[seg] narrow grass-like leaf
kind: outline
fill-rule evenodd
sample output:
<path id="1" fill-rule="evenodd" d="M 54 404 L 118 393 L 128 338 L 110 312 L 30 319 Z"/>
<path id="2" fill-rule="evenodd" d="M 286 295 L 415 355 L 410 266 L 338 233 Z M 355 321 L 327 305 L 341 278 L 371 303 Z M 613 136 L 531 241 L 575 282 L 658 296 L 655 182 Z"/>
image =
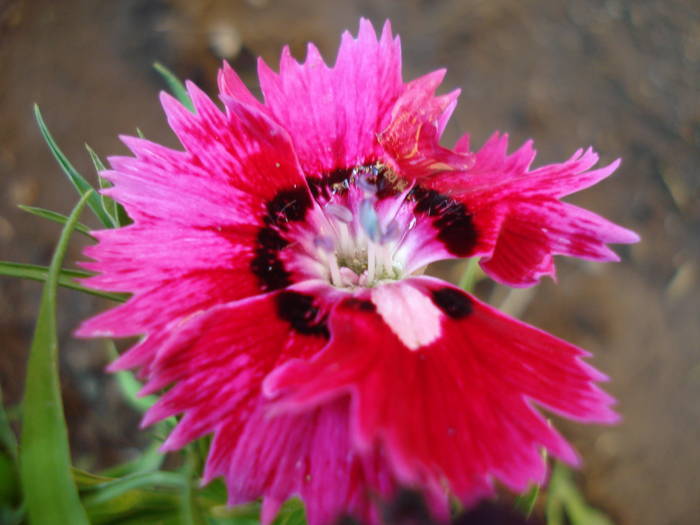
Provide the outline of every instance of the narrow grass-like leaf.
<path id="1" fill-rule="evenodd" d="M 547 493 L 546 515 L 547 525 L 613 525 L 612 521 L 604 514 L 588 505 L 572 479 L 570 471 L 561 464 L 557 463 L 553 469 Z"/>
<path id="2" fill-rule="evenodd" d="M 94 499 L 89 494 L 84 497 L 84 503 L 92 525 L 118 525 L 131 524 L 146 525 L 155 524 L 162 525 L 171 523 L 181 525 L 178 520 L 178 511 L 179 495 L 176 490 L 159 488 L 145 489 L 133 489 L 117 494 L 108 494 L 106 498 Z M 150 484 L 150 479 L 145 481 Z"/>
<path id="3" fill-rule="evenodd" d="M 484 275 L 479 266 L 479 257 L 472 257 L 467 262 L 466 267 L 460 278 L 458 285 L 460 288 L 468 292 L 472 293 L 475 285 Z"/>
<path id="4" fill-rule="evenodd" d="M 131 371 L 122 370 L 115 373 L 118 384 L 127 403 L 140 412 L 145 412 L 157 402 L 157 397 L 152 395 L 141 397 L 137 396 L 143 385 L 134 376 Z M 119 355 L 113 341 L 109 340 L 107 342 L 109 358 L 114 361 Z"/>
<path id="5" fill-rule="evenodd" d="M 284 503 L 278 514 L 277 518 L 274 520 L 273 525 L 306 525 L 307 523 L 304 505 L 300 499 L 296 498 L 293 498 Z"/>
<path id="6" fill-rule="evenodd" d="M 183 83 L 167 68 L 159 62 L 155 62 L 153 65 L 154 69 L 162 76 L 172 94 L 186 107 L 191 111 L 194 112 L 194 107 L 189 95 Z"/>
<path id="7" fill-rule="evenodd" d="M 533 484 L 528 491 L 521 495 L 516 498 L 515 502 L 515 506 L 524 516 L 529 517 L 531 514 L 534 508 L 539 495 L 540 490 L 540 486 L 536 484 Z"/>
<path id="8" fill-rule="evenodd" d="M 73 279 L 89 277 L 91 273 L 79 270 L 61 269 L 58 278 L 58 285 L 85 293 L 117 302 L 125 302 L 128 298 L 128 294 L 104 292 L 85 287 L 75 282 Z M 46 281 L 50 269 L 44 266 L 10 262 L 6 261 L 0 261 L 0 275 L 4 275 L 39 281 Z"/>
<path id="9" fill-rule="evenodd" d="M 73 476 L 74 481 L 79 491 L 86 490 L 113 480 L 113 477 L 104 476 L 91 473 L 78 468 L 72 467 L 71 471 Z"/>
<path id="10" fill-rule="evenodd" d="M 195 499 L 195 494 L 193 484 L 195 483 L 194 479 L 196 474 L 196 462 L 197 464 L 196 452 L 192 449 L 193 445 L 189 445 L 185 452 L 185 463 L 181 473 L 183 477 L 183 486 L 181 496 L 180 516 L 182 525 L 206 525 L 205 519 Z"/>
<path id="11" fill-rule="evenodd" d="M 100 221 L 106 227 L 111 228 L 115 226 L 111 218 L 103 208 L 99 195 L 94 190 L 90 183 L 77 171 L 57 145 L 53 137 L 50 133 L 43 119 L 39 107 L 35 103 L 34 108 L 35 117 L 41 133 L 51 152 L 65 174 L 69 179 L 81 196 L 85 194 L 90 190 L 94 191 L 89 195 L 87 204 Z"/>
<path id="12" fill-rule="evenodd" d="M 161 471 L 141 473 L 108 481 L 90 488 L 89 494 L 83 498 L 86 506 L 96 505 L 107 502 L 135 489 L 153 489 L 157 487 L 169 489 L 175 489 L 179 491 L 182 489 L 184 482 L 182 475 L 178 473 Z"/>
<path id="13" fill-rule="evenodd" d="M 72 476 L 68 435 L 64 417 L 58 369 L 58 348 L 56 332 L 56 298 L 60 269 L 72 232 L 85 205 L 94 193 L 88 189 L 83 195 L 71 214 L 61 234 L 50 265 L 44 288 L 27 367 L 26 384 L 23 405 L 23 425 L 20 443 L 20 470 L 22 487 L 30 523 L 34 525 L 85 525 L 89 523 Z"/>
<path id="14" fill-rule="evenodd" d="M 10 425 L 9 420 L 6 414 L 3 402 L 2 391 L 0 388 L 0 450 L 6 451 L 12 458 L 17 459 L 17 444 L 15 435 Z"/>
<path id="15" fill-rule="evenodd" d="M 131 224 L 133 222 L 127 213 L 123 206 L 117 203 L 117 217 L 118 225 L 121 227 Z"/>
<path id="16" fill-rule="evenodd" d="M 19 478 L 17 461 L 18 455 L 16 439 L 2 404 L 2 392 L 0 389 L 0 523 L 11 525 L 19 524 L 23 518 L 24 512 L 21 506 L 21 495 L 19 489 Z"/>
<path id="17" fill-rule="evenodd" d="M 62 224 L 63 224 L 67 221 L 68 217 L 57 212 L 37 207 L 22 205 L 17 206 L 24 211 L 48 220 Z M 75 230 L 91 238 L 93 238 L 90 234 L 90 228 L 82 223 L 78 223 L 75 227 Z"/>
<path id="18" fill-rule="evenodd" d="M 98 172 L 106 170 L 106 167 L 95 151 L 86 143 L 85 146 L 90 156 L 96 171 Z"/>
<path id="19" fill-rule="evenodd" d="M 101 194 L 101 198 L 102 206 L 112 219 L 115 227 L 119 227 L 127 225 L 132 222 L 125 210 L 123 206 L 110 197 Z M 85 144 L 87 150 L 92 160 L 94 166 L 98 174 L 98 182 L 101 190 L 112 186 L 111 182 L 99 175 L 99 172 L 106 170 L 106 166 L 99 157 L 89 145 Z"/>
<path id="20" fill-rule="evenodd" d="M 95 151 L 86 143 L 85 146 L 92 161 L 98 177 L 99 188 L 103 189 L 111 187 L 113 185 L 107 180 L 100 176 L 100 172 L 105 171 L 106 167 Z M 113 199 L 104 194 L 100 194 L 100 198 L 102 207 L 112 220 L 112 222 L 115 226 L 118 224 L 117 215 L 117 204 Z"/>
<path id="21" fill-rule="evenodd" d="M 157 470 L 160 468 L 165 458 L 165 454 L 159 451 L 160 443 L 153 442 L 133 460 L 117 465 L 106 470 L 101 473 L 102 476 L 111 477 L 123 477 L 129 475 Z"/>
<path id="22" fill-rule="evenodd" d="M 533 511 L 541 490 L 541 486 L 533 483 L 530 488 L 524 493 L 517 497 L 515 501 L 515 506 L 525 517 L 529 517 Z M 548 463 L 548 451 L 543 447 L 540 452 L 543 462 Z"/>

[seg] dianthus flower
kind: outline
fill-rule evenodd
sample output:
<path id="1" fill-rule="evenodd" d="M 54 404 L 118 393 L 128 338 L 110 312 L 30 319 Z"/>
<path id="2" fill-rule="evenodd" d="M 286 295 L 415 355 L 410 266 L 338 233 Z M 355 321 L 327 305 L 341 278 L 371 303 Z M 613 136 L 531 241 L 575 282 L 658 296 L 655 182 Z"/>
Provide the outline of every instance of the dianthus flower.
<path id="1" fill-rule="evenodd" d="M 113 157 L 104 175 L 115 184 L 105 192 L 123 205 L 135 223 L 123 228 L 96 232 L 99 243 L 84 252 L 95 261 L 84 264 L 98 274 L 86 281 L 93 288 L 132 293 L 131 300 L 84 323 L 80 336 L 144 337 L 112 365 L 112 370 L 139 368 L 146 393 L 166 391 L 145 417 L 144 425 L 181 413 L 182 417 L 162 448 L 173 451 L 206 434 L 214 434 L 203 480 L 224 476 L 231 505 L 263 498 L 262 523 L 269 523 L 284 500 L 297 494 L 304 500 L 310 525 L 326 525 L 345 512 L 376 523 L 375 503 L 405 486 L 421 490 L 437 516 L 446 516 L 449 496 L 468 504 L 491 493 L 496 480 L 517 492 L 547 475 L 540 448 L 565 462 L 577 463 L 577 454 L 533 406 L 584 422 L 614 422 L 613 400 L 593 384 L 605 377 L 581 360 L 585 351 L 505 315 L 449 283 L 421 274 L 427 264 L 442 259 L 477 257 L 484 272 L 500 283 L 522 287 L 555 273 L 553 254 L 603 261 L 618 259 L 605 243 L 632 243 L 637 235 L 559 199 L 611 175 L 619 163 L 592 170 L 599 158 L 591 149 L 578 151 L 566 162 L 530 169 L 535 153 L 529 142 L 508 155 L 506 136 L 495 134 L 476 152 L 465 135 L 452 150 L 439 145 L 440 136 L 456 104 L 458 91 L 436 96 L 444 69 L 404 84 L 401 74 L 400 43 L 386 23 L 379 39 L 369 21 L 362 20 L 357 38 L 344 33 L 334 68 L 328 67 L 313 44 L 301 64 L 284 48 L 277 74 L 260 60 L 258 72 L 264 103 L 255 98 L 228 64 L 219 73 L 221 109 L 191 82 L 187 86 L 194 113 L 165 93 L 161 98 L 169 123 L 185 149 L 179 152 L 141 138 L 123 137 L 135 157 Z"/>

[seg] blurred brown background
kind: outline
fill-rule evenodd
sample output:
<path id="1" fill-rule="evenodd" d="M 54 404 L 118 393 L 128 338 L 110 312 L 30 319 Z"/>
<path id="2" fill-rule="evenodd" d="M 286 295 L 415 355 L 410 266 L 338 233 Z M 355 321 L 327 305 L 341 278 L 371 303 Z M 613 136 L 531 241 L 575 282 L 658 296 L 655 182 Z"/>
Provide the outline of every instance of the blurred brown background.
<path id="1" fill-rule="evenodd" d="M 251 86 L 255 86 L 255 57 L 259 55 L 275 65 L 282 44 L 289 43 L 300 58 L 306 41 L 313 40 L 332 63 L 342 29 L 356 30 L 359 16 L 369 16 L 378 26 L 388 17 L 402 38 L 405 79 L 447 66 L 446 89 L 464 89 L 446 139 L 448 143 L 467 130 L 479 145 L 494 130 L 510 131 L 513 146 L 532 136 L 540 152 L 537 164 L 562 160 L 579 147 L 593 144 L 606 162 L 621 155 L 625 161 L 615 177 L 571 199 L 641 233 L 642 244 L 618 249 L 624 262 L 606 265 L 560 260 L 559 284 L 548 281 L 534 289 L 534 295 L 512 295 L 508 300 L 527 320 L 594 352 L 594 363 L 614 379 L 607 388 L 619 399 L 624 422 L 613 428 L 565 425 L 586 461 L 580 478 L 590 501 L 607 511 L 621 525 L 693 524 L 700 522 L 700 266 L 700 208 L 698 204 L 700 149 L 700 4 L 695 1 L 551 0 L 353 1 L 211 0 L 5 0 L 0 2 L 0 259 L 47 265 L 59 227 L 20 212 L 15 205 L 22 203 L 67 212 L 77 199 L 44 146 L 32 117 L 31 104 L 36 101 L 59 144 L 84 174 L 94 176 L 82 143 L 86 141 L 103 156 L 125 151 L 115 136 L 141 129 L 149 138 L 174 145 L 156 98 L 162 83 L 150 66 L 157 59 L 212 92 L 219 60 L 227 58 Z M 65 401 L 76 463 L 94 469 L 128 458 L 143 442 L 135 414 L 122 404 L 112 379 L 102 372 L 107 358 L 101 343 L 73 340 L 70 334 L 79 321 L 105 305 L 84 295 L 63 291 L 58 302 Z M 21 399 L 25 361 L 40 292 L 40 285 L 2 277 L 0 281 L 0 383 L 9 405 Z"/>

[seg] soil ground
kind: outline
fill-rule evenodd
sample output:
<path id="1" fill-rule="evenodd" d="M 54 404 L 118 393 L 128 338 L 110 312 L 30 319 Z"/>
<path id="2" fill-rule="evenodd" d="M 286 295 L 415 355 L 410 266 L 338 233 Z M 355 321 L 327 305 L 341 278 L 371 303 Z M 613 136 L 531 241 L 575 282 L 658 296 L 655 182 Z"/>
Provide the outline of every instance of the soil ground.
<path id="1" fill-rule="evenodd" d="M 125 152 L 116 137 L 139 128 L 151 139 L 175 145 L 156 99 L 161 82 L 150 66 L 156 59 L 211 91 L 220 59 L 228 58 L 249 84 L 255 86 L 255 55 L 275 63 L 282 45 L 289 42 L 296 56 L 301 58 L 306 40 L 316 42 L 326 57 L 333 58 L 342 29 L 355 30 L 361 14 L 380 24 L 388 17 L 402 37 L 406 79 L 447 66 L 446 90 L 461 86 L 463 95 L 445 139 L 448 143 L 467 130 L 479 144 L 494 130 L 510 131 L 513 147 L 532 137 L 540 153 L 537 164 L 561 160 L 581 146 L 594 145 L 606 163 L 621 155 L 624 164 L 613 178 L 571 199 L 641 233 L 643 243 L 619 249 L 623 262 L 603 265 L 560 260 L 559 285 L 547 280 L 520 304 L 523 318 L 594 352 L 594 363 L 613 378 L 608 388 L 619 400 L 624 422 L 612 428 L 564 424 L 585 460 L 580 477 L 589 499 L 612 515 L 620 525 L 692 525 L 700 520 L 700 266 L 700 219 L 698 167 L 700 160 L 700 5 L 696 2 L 627 0 L 557 1 L 483 0 L 421 1 L 358 0 L 342 2 L 284 1 L 96 0 L 0 0 L 0 259 L 47 264 L 58 228 L 16 209 L 19 203 L 68 212 L 76 198 L 44 146 L 32 116 L 32 102 L 39 102 L 49 127 L 66 153 L 85 174 L 92 172 L 82 144 L 86 141 L 102 155 Z M 60 337 L 65 401 L 76 462 L 90 469 L 127 459 L 143 442 L 135 414 L 122 404 L 112 379 L 103 372 L 107 356 L 100 343 L 75 340 L 69 335 L 79 321 L 106 305 L 74 292 L 60 293 Z M 20 401 L 25 362 L 40 292 L 38 284 L 3 278 L 0 282 L 0 383 L 9 405 Z"/>

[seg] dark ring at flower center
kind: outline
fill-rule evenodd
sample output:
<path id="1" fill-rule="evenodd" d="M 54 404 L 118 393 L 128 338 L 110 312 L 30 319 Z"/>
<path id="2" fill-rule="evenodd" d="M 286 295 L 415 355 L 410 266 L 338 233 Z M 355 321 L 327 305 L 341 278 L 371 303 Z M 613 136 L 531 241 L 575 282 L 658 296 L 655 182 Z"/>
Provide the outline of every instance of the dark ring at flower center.
<path id="1" fill-rule="evenodd" d="M 345 223 L 351 222 L 354 213 L 359 213 L 359 221 L 370 240 L 378 246 L 399 234 L 399 231 L 378 231 L 379 221 L 373 204 L 388 198 L 397 198 L 409 205 L 416 219 L 430 220 L 437 236 L 451 254 L 462 257 L 472 255 L 479 236 L 471 216 L 464 204 L 434 190 L 425 188 L 416 184 L 412 185 L 383 164 L 375 163 L 347 169 L 341 169 L 320 177 L 311 176 L 307 177 L 308 186 L 293 187 L 281 190 L 266 204 L 266 212 L 262 219 L 263 225 L 258 232 L 254 256 L 250 264 L 251 270 L 258 279 L 261 289 L 266 292 L 283 289 L 293 284 L 293 277 L 280 254 L 290 243 L 290 225 L 306 220 L 315 200 L 330 218 Z M 352 278 L 352 286 L 365 286 L 367 281 L 360 279 L 367 264 L 367 246 L 357 245 L 352 253 L 335 253 L 333 267 L 347 268 L 359 278 Z M 342 203 L 352 188 L 353 192 L 368 195 L 353 212 L 346 206 L 337 203 L 339 198 Z M 391 269 L 391 262 L 386 258 L 386 267 L 380 275 L 370 272 L 369 285 L 373 280 L 372 276 L 385 279 L 400 279 L 402 274 Z M 335 250 L 332 239 L 320 234 L 314 241 L 327 250 Z M 347 281 L 333 268 L 332 285 L 346 287 Z M 410 234 L 411 225 L 403 236 Z"/>

